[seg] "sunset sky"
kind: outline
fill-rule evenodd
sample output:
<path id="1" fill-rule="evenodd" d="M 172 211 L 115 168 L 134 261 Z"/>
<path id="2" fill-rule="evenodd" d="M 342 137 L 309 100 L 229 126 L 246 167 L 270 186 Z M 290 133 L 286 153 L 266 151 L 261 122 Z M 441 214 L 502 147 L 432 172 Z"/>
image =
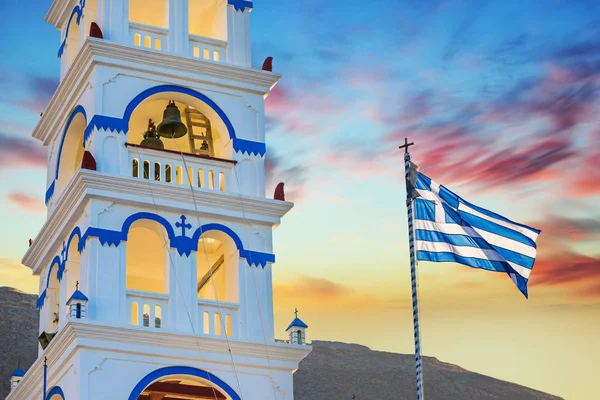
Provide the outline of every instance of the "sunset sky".
<path id="1" fill-rule="evenodd" d="M 267 100 L 269 197 L 276 182 L 285 181 L 288 198 L 296 204 L 276 231 L 274 276 L 276 336 L 283 338 L 295 306 L 309 327 L 308 338 L 360 343 L 377 350 L 413 353 L 412 313 L 402 153 L 397 148 L 406 137 L 415 142 L 411 154 L 422 172 L 474 203 L 541 230 L 527 301 L 507 276 L 450 264 L 419 263 L 422 346 L 424 354 L 471 370 L 575 400 L 599 399 L 600 339 L 600 2 L 593 0 L 496 1 L 474 0 L 376 0 L 372 1 L 312 0 L 295 1 L 255 0 L 252 15 L 253 62 L 257 68 L 267 56 L 274 56 L 274 70 L 284 76 Z M 38 0 L 24 14 L 21 2 L 1 1 L 0 121 L 0 284 L 36 293 L 37 282 L 19 261 L 45 220 L 45 148 L 29 136 L 57 86 L 59 73 L 59 33 L 43 20 L 52 1 Z M 428 370 L 424 368 L 424 387 L 427 392 Z"/>

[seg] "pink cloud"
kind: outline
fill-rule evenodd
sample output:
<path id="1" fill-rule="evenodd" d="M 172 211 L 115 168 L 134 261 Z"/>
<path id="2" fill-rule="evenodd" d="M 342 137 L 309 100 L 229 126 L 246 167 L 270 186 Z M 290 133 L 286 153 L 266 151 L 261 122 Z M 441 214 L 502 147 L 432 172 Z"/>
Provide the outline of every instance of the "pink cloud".
<path id="1" fill-rule="evenodd" d="M 0 169 L 15 169 L 25 167 L 45 168 L 47 163 L 46 152 L 42 145 L 30 140 L 26 140 L 18 137 L 5 134 L 0 131 Z"/>
<path id="2" fill-rule="evenodd" d="M 35 212 L 43 212 L 46 210 L 43 199 L 38 197 L 34 197 L 22 192 L 15 193 L 11 193 L 7 195 L 7 200 L 11 203 L 17 206 L 26 211 Z"/>

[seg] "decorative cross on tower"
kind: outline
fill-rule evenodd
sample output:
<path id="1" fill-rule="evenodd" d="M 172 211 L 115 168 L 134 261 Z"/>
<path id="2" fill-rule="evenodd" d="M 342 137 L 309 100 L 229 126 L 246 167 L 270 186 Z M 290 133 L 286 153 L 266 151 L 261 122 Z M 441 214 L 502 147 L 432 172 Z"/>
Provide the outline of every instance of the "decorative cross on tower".
<path id="1" fill-rule="evenodd" d="M 405 141 L 403 145 L 399 146 L 400 149 L 404 148 L 405 150 L 405 154 L 408 153 L 408 147 L 415 144 L 413 143 L 415 142 L 408 143 L 408 139 L 406 138 L 405 137 Z"/>
<path id="2" fill-rule="evenodd" d="M 295 314 L 296 319 L 298 316 L 298 310 L 296 307 L 294 312 Z"/>
<path id="3" fill-rule="evenodd" d="M 78 290 L 79 282 L 80 281 L 76 281 L 76 290 Z"/>
<path id="4" fill-rule="evenodd" d="M 192 227 L 192 225 L 188 223 L 184 222 L 186 221 L 186 217 L 183 215 L 181 215 L 181 223 L 179 222 L 175 223 L 176 227 L 181 228 L 182 232 L 182 236 L 186 237 L 185 230 L 187 229 L 191 229 Z"/>

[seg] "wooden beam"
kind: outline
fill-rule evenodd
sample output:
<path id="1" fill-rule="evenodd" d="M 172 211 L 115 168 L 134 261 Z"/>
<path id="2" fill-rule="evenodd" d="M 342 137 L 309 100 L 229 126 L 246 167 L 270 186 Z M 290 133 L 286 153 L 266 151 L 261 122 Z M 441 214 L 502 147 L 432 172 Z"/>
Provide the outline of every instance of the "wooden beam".
<path id="1" fill-rule="evenodd" d="M 207 284 L 211 277 L 211 276 L 215 274 L 218 270 L 224 263 L 224 256 L 222 255 L 215 263 L 211 268 L 198 283 L 197 288 L 197 292 L 201 292 L 199 291 Z"/>
<path id="2" fill-rule="evenodd" d="M 153 400 L 152 396 L 156 394 L 164 394 L 165 396 L 180 395 L 190 397 L 196 399 L 215 399 L 222 400 L 227 398 L 217 389 L 210 387 L 186 385 L 182 384 L 177 384 L 162 382 L 156 382 L 147 387 L 144 392 L 149 394 L 148 400 Z M 166 396 L 163 400 L 169 400 Z M 139 397 L 138 400 L 142 400 Z"/>

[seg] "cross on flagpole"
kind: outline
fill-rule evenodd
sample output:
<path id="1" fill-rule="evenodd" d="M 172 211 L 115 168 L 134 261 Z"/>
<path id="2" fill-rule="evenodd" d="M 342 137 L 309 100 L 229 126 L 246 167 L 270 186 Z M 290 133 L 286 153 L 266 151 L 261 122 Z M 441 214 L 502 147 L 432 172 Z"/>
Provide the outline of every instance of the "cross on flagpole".
<path id="1" fill-rule="evenodd" d="M 404 144 L 398 147 L 405 150 L 404 156 L 405 166 L 405 179 L 407 195 L 406 203 L 407 205 L 408 219 L 409 241 L 410 265 L 411 275 L 412 298 L 414 331 L 415 353 L 416 381 L 417 385 L 417 400 L 424 400 L 422 377 L 422 363 L 420 351 L 420 337 L 418 311 L 417 280 L 416 271 L 415 244 L 413 222 L 413 203 L 412 198 L 413 190 L 413 186 L 411 182 L 411 158 L 408 150 L 409 146 L 414 145 L 414 141 L 409 143 L 407 138 L 405 138 Z"/>

